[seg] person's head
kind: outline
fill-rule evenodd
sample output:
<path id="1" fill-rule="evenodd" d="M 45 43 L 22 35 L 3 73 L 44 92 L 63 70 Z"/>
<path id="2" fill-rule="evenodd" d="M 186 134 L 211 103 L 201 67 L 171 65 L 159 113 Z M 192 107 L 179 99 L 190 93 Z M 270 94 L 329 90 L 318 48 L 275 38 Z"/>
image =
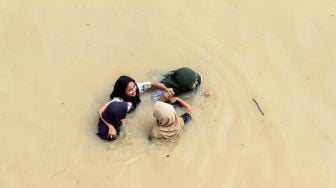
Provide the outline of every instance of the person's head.
<path id="1" fill-rule="evenodd" d="M 201 83 L 201 77 L 198 73 L 196 77 L 196 78 L 192 86 L 192 90 L 196 89 Z"/>
<path id="2" fill-rule="evenodd" d="M 175 110 L 173 106 L 167 103 L 159 101 L 157 101 L 154 106 L 153 115 L 156 118 L 158 126 L 169 126 L 173 124 L 176 118 L 176 114 Z"/>
<path id="3" fill-rule="evenodd" d="M 104 112 L 105 112 L 109 115 L 108 116 L 112 117 L 112 120 L 119 121 L 125 118 L 127 113 L 127 102 L 121 102 L 115 101 L 117 102 L 111 102 L 107 107 Z M 118 122 L 111 122 L 112 124 L 116 124 Z"/>
<path id="4" fill-rule="evenodd" d="M 116 97 L 124 98 L 131 97 L 135 97 L 139 91 L 136 84 L 135 80 L 130 77 L 126 76 L 120 76 L 115 83 L 113 91 L 110 96 L 111 98 Z"/>
<path id="5" fill-rule="evenodd" d="M 126 89 L 125 90 L 125 95 L 128 97 L 135 97 L 137 95 L 137 91 L 138 89 L 136 83 L 134 81 L 130 81 L 127 85 Z"/>
<path id="6" fill-rule="evenodd" d="M 156 120 L 150 134 L 150 137 L 154 139 L 167 139 L 169 140 L 178 137 L 184 126 L 184 123 L 182 118 L 177 115 L 175 110 L 173 106 L 167 103 L 161 102 L 162 101 L 157 101 L 154 106 L 153 115 Z"/>
<path id="7" fill-rule="evenodd" d="M 140 100 L 139 95 L 139 90 L 136 84 L 135 80 L 127 76 L 120 76 L 117 80 L 114 85 L 114 88 L 111 94 L 110 93 L 110 98 L 113 99 L 114 97 L 118 97 L 123 99 L 132 103 L 134 107 L 135 108 L 138 103 L 142 101 Z"/>
<path id="8" fill-rule="evenodd" d="M 116 131 L 119 131 L 119 128 L 123 122 L 120 121 L 126 117 L 127 109 L 127 102 L 124 102 L 114 101 L 109 103 L 102 114 L 103 119 L 109 123 L 113 124 L 118 130 Z"/>
<path id="9" fill-rule="evenodd" d="M 122 125 L 122 121 L 126 116 L 128 103 L 126 102 L 113 101 L 108 104 L 102 114 L 102 118 L 107 122 L 111 124 L 115 129 L 118 136 L 120 132 L 120 128 Z M 109 141 L 115 140 L 118 137 L 113 137 L 112 139 L 109 135 L 109 129 L 101 119 L 100 120 L 98 124 L 98 132 L 97 134 L 101 139 Z"/>
<path id="10" fill-rule="evenodd" d="M 177 95 L 184 92 L 190 91 L 195 89 L 200 85 L 201 79 L 200 75 L 195 72 L 195 71 L 188 67 L 183 67 L 171 72 L 173 73 L 169 75 L 164 78 L 161 82 L 167 86 L 165 87 L 169 87 L 174 89 L 176 95 Z"/>

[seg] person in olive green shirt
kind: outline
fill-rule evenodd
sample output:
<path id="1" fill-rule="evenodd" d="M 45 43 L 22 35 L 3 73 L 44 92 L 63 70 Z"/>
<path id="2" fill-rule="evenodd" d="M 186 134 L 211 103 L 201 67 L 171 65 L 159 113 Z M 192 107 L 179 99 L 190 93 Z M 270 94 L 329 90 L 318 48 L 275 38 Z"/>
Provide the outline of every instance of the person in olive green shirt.
<path id="1" fill-rule="evenodd" d="M 198 89 L 202 82 L 202 77 L 197 73 L 195 71 L 188 67 L 183 67 L 176 70 L 172 71 L 171 71 L 167 74 L 165 76 L 160 82 L 168 88 L 172 88 L 174 92 L 173 96 L 166 92 L 166 91 L 159 89 L 154 90 L 152 94 L 152 100 L 155 101 L 161 101 L 171 103 L 178 103 L 185 108 L 191 113 L 192 113 L 193 109 L 191 105 L 186 102 L 179 97 L 178 96 L 185 93 L 194 91 Z M 205 94 L 206 96 L 210 96 L 211 92 L 206 92 Z"/>

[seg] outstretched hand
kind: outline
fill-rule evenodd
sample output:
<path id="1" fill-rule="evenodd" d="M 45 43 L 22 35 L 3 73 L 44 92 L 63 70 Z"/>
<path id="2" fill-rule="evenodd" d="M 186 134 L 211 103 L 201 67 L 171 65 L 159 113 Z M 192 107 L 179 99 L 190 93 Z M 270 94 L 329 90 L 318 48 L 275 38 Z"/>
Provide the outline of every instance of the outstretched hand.
<path id="1" fill-rule="evenodd" d="M 167 100 L 173 98 L 174 94 L 173 90 L 174 89 L 171 88 L 167 89 L 167 90 L 164 94 L 164 98 Z M 169 90 L 170 89 L 172 90 Z"/>
<path id="2" fill-rule="evenodd" d="M 213 93 L 210 91 L 205 91 L 204 94 L 207 98 L 208 97 L 212 95 Z"/>
<path id="3" fill-rule="evenodd" d="M 108 136 L 108 137 L 112 139 L 113 138 L 116 136 L 116 131 L 113 127 L 109 127 Z"/>
<path id="4" fill-rule="evenodd" d="M 171 104 L 178 103 L 182 106 L 191 114 L 192 114 L 194 110 L 192 106 L 181 99 L 182 98 L 176 97 L 172 97 L 168 99 Z"/>
<path id="5" fill-rule="evenodd" d="M 169 97 L 171 97 L 175 95 L 175 93 L 173 89 L 174 88 L 167 88 L 165 94 L 166 92 L 168 96 L 169 94 Z"/>

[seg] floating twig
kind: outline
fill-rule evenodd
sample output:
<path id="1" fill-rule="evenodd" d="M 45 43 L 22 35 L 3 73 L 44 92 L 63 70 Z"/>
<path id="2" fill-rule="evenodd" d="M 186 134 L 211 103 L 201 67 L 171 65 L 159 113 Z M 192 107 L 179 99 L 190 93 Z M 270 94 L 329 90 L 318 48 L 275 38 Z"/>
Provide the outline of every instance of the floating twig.
<path id="1" fill-rule="evenodd" d="M 54 177 L 61 174 L 65 172 L 66 170 L 65 169 L 51 176 Z"/>
<path id="2" fill-rule="evenodd" d="M 258 109 L 262 115 L 263 117 L 264 115 L 264 113 L 261 109 L 259 105 L 255 99 L 253 97 L 252 99 L 253 101 L 256 105 Z"/>

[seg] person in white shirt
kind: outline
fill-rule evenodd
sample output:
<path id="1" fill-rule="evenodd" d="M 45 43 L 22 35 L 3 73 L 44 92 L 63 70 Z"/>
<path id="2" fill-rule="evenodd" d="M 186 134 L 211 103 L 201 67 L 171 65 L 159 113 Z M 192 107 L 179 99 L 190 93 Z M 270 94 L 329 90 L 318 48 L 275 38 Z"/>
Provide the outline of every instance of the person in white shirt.
<path id="1" fill-rule="evenodd" d="M 141 102 L 140 97 L 140 93 L 142 93 L 146 91 L 151 88 L 155 88 L 157 89 L 164 90 L 168 96 L 173 96 L 174 92 L 172 88 L 168 88 L 163 84 L 159 82 L 155 81 L 150 81 L 139 83 L 138 83 L 133 79 L 131 77 L 127 76 L 123 75 L 125 76 L 120 76 L 115 83 L 114 86 L 112 93 L 110 95 L 111 101 L 124 101 L 128 102 L 128 110 L 126 111 L 130 112 L 134 111 L 139 103 Z"/>

